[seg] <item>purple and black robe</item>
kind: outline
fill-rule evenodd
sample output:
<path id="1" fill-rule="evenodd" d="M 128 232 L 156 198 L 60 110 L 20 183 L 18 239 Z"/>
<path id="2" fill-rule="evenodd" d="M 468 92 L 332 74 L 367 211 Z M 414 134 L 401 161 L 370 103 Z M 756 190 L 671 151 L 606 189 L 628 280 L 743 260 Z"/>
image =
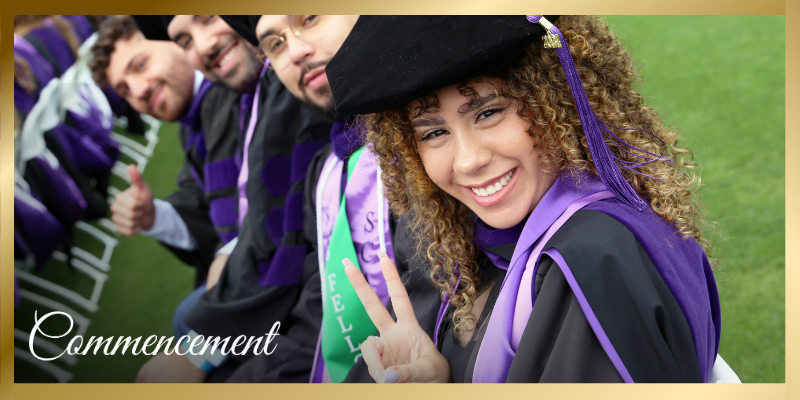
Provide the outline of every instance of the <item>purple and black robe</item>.
<path id="1" fill-rule="evenodd" d="M 237 236 L 236 180 L 241 166 L 240 143 L 240 94 L 204 79 L 197 94 L 193 98 L 188 111 L 180 120 L 180 139 L 185 152 L 185 161 L 177 182 L 179 189 L 164 199 L 173 205 L 197 243 L 195 250 L 189 251 L 175 248 L 165 244 L 181 261 L 196 268 L 195 287 L 206 279 L 209 266 L 217 249 Z"/>
<path id="2" fill-rule="evenodd" d="M 316 257 L 307 258 L 312 249 L 304 234 L 303 200 L 306 174 L 309 165 L 316 152 L 330 142 L 331 121 L 300 103 L 280 82 L 272 70 L 267 70 L 260 83 L 258 118 L 248 150 L 249 171 L 246 189 L 249 207 L 239 232 L 239 240 L 228 261 L 217 285 L 203 295 L 184 320 L 189 327 L 200 334 L 218 336 L 261 336 L 269 332 L 275 320 L 281 322 L 281 336 L 292 324 L 291 311 L 298 301 L 302 287 L 316 270 Z M 234 356 L 209 375 L 209 381 L 224 380 L 242 363 L 253 355 L 249 353 L 242 356 Z"/>

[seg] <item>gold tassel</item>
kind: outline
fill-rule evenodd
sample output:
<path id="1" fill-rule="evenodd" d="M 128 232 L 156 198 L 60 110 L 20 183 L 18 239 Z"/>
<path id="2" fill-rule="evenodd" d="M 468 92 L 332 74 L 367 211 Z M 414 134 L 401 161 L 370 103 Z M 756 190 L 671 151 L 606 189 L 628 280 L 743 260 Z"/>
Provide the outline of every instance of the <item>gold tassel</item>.
<path id="1" fill-rule="evenodd" d="M 544 29 L 546 33 L 542 38 L 545 48 L 561 48 L 562 44 L 559 36 L 552 33 L 550 29 L 554 25 L 548 21 L 543 15 L 538 22 Z"/>

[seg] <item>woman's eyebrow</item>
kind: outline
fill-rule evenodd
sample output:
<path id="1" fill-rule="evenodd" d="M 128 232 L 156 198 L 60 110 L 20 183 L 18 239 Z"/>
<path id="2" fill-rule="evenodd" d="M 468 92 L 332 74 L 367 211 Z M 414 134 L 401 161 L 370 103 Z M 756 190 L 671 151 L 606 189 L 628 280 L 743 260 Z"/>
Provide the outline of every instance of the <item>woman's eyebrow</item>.
<path id="1" fill-rule="evenodd" d="M 445 120 L 439 116 L 435 116 L 428 118 L 417 118 L 412 121 L 412 128 L 416 129 L 417 128 L 430 126 L 443 125 L 445 124 Z"/>
<path id="2" fill-rule="evenodd" d="M 493 93 L 488 93 L 480 97 L 477 102 L 473 103 L 467 103 L 458 108 L 458 114 L 466 114 L 479 108 L 485 104 L 491 101 L 499 98 L 499 95 L 495 92 L 491 92 Z"/>

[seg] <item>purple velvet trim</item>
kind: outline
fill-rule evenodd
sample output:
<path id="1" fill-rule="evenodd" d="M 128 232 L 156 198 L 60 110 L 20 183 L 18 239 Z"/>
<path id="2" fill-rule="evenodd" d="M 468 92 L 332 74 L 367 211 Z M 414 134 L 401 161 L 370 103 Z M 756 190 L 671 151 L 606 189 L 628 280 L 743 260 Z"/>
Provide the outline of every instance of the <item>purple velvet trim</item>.
<path id="1" fill-rule="evenodd" d="M 290 177 L 292 160 L 290 156 L 275 156 L 266 161 L 261 174 L 261 178 L 265 188 L 270 195 L 275 196 L 280 196 L 288 194 L 291 186 Z"/>
<path id="2" fill-rule="evenodd" d="M 304 192 L 295 192 L 288 195 L 285 202 L 285 208 L 286 210 L 283 222 L 283 231 L 285 232 L 298 230 L 302 230 L 304 226 L 303 196 Z"/>
<path id="3" fill-rule="evenodd" d="M 293 149 L 291 169 L 291 182 L 295 182 L 306 178 L 306 173 L 309 165 L 316 152 L 323 148 L 329 141 L 312 141 L 296 144 Z"/>
<path id="4" fill-rule="evenodd" d="M 708 382 L 718 351 L 721 332 L 721 317 L 719 299 L 714 276 L 707 258 L 701 247 L 693 238 L 683 239 L 675 229 L 650 210 L 638 212 L 623 204 L 612 200 L 591 203 L 586 208 L 604 213 L 618 220 L 633 232 L 654 264 L 681 308 L 691 330 L 701 374 L 704 382 Z"/>
<path id="5" fill-rule="evenodd" d="M 29 251 L 33 253 L 37 267 L 42 267 L 51 255 L 63 238 L 65 233 L 63 227 L 53 215 L 46 210 L 40 210 L 15 197 L 14 200 L 14 209 L 15 221 L 21 229 L 21 235 L 28 239 Z"/>
<path id="6" fill-rule="evenodd" d="M 216 198 L 210 201 L 209 209 L 209 215 L 212 222 L 215 226 L 229 226 L 237 224 L 237 204 L 235 196 L 230 196 L 228 197 Z"/>
<path id="7" fill-rule="evenodd" d="M 180 120 L 180 123 L 185 127 L 193 131 L 197 131 L 201 126 L 200 112 L 203 100 L 208 91 L 214 84 L 208 79 L 204 78 L 197 93 L 193 97 L 189 109 Z"/>
<path id="8" fill-rule="evenodd" d="M 478 246 L 483 247 L 488 247 L 511 243 L 517 241 L 525 226 L 526 220 L 521 221 L 520 223 L 513 227 L 505 229 L 497 229 L 490 227 L 480 219 L 476 219 L 476 236 L 475 241 Z"/>
<path id="9" fill-rule="evenodd" d="M 356 131 L 352 128 L 353 118 L 348 118 L 343 121 L 336 121 L 333 125 L 330 132 L 332 146 L 334 153 L 338 158 L 343 159 L 358 149 L 363 146 L 363 139 L 358 136 Z"/>
<path id="10" fill-rule="evenodd" d="M 577 181 L 567 173 L 562 173 L 539 202 L 526 222 L 524 230 L 519 238 L 511 261 L 486 330 L 485 338 L 481 344 L 473 376 L 473 382 L 504 382 L 516 351 L 516 345 L 513 341 L 514 336 L 515 314 L 520 307 L 532 306 L 530 296 L 519 296 L 525 277 L 530 277 L 530 270 L 526 276 L 526 267 L 533 251 L 533 246 L 574 202 L 598 192 L 606 191 L 603 183 L 586 175 Z M 526 319 L 530 314 L 531 308 L 527 308 Z"/>
<path id="11" fill-rule="evenodd" d="M 218 235 L 223 243 L 226 243 L 232 240 L 238 236 L 238 232 L 236 231 L 229 231 L 231 232 L 223 233 L 218 233 Z"/>
<path id="12" fill-rule="evenodd" d="M 299 284 L 302 279 L 303 267 L 308 246 L 304 245 L 287 246 L 280 246 L 272 259 L 268 259 L 259 263 L 259 285 L 263 287 L 268 286 L 282 286 Z"/>
<path id="13" fill-rule="evenodd" d="M 203 169 L 204 167 L 205 188 L 207 193 L 235 186 L 239 171 L 236 166 L 236 161 L 234 156 L 218 160 L 205 163 Z"/>
<path id="14" fill-rule="evenodd" d="M 264 229 L 269 235 L 275 245 L 280 245 L 284 232 L 283 226 L 284 224 L 284 216 L 285 212 L 284 208 L 272 208 L 265 220 Z"/>
<path id="15" fill-rule="evenodd" d="M 552 258 L 562 271 L 580 306 L 588 322 L 606 353 L 614 366 L 620 375 L 624 383 L 634 383 L 634 382 L 628 371 L 602 327 L 587 300 L 570 269 L 558 250 L 554 248 L 543 251 L 542 254 L 546 254 Z"/>
<path id="16" fill-rule="evenodd" d="M 245 126 L 247 119 L 248 114 L 250 114 L 253 104 L 254 92 L 249 92 L 241 94 L 240 99 L 240 115 L 239 132 L 245 132 L 246 127 Z"/>

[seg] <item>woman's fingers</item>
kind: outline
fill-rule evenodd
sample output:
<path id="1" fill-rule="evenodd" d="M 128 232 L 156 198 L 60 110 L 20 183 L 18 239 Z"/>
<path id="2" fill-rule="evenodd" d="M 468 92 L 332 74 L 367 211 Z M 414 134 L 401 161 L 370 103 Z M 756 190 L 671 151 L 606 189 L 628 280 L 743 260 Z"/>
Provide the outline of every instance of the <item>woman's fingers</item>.
<path id="1" fill-rule="evenodd" d="M 386 308 L 366 281 L 362 273 L 348 258 L 342 260 L 345 267 L 345 272 L 351 284 L 354 288 L 358 296 L 365 308 L 371 320 L 379 332 L 383 333 L 395 323 Z"/>
<path id="2" fill-rule="evenodd" d="M 444 377 L 445 373 L 442 368 L 438 368 L 425 357 L 411 363 L 391 367 L 384 372 L 384 383 L 411 383 L 409 382 L 419 383 L 448 382 L 450 379 L 449 375 L 450 371 L 448 367 L 446 373 L 448 377 Z"/>
<path id="3" fill-rule="evenodd" d="M 417 321 L 406 290 L 395 266 L 391 259 L 383 252 L 379 252 L 381 269 L 386 282 L 398 323 L 416 323 Z"/>
<path id="4" fill-rule="evenodd" d="M 376 382 L 382 382 L 384 379 L 384 371 L 385 369 L 381 359 L 382 349 L 382 342 L 377 336 L 370 336 L 361 344 L 361 353 L 370 374 Z"/>

